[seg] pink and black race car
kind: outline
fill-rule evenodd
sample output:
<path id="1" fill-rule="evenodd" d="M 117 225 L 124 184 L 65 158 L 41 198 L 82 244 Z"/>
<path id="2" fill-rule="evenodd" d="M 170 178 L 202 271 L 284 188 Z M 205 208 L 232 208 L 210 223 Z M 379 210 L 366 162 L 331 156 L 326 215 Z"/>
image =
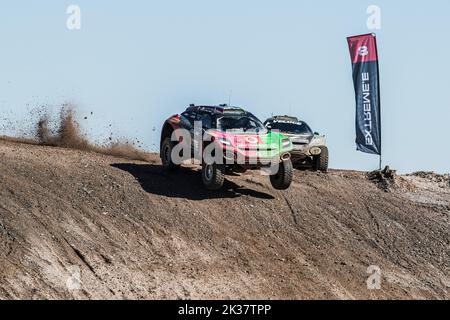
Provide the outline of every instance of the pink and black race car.
<path id="1" fill-rule="evenodd" d="M 241 108 L 226 105 L 212 106 L 199 106 L 191 105 L 180 115 L 174 115 L 165 121 L 161 132 L 160 155 L 164 167 L 169 170 L 175 170 L 185 161 L 191 159 L 201 160 L 202 166 L 202 180 L 207 189 L 216 190 L 222 187 L 225 174 L 242 173 L 250 169 L 262 169 L 270 178 L 272 186 L 276 189 L 283 190 L 288 188 L 292 182 L 293 168 L 290 158 L 290 152 L 293 147 L 290 139 L 277 132 L 267 130 L 259 119 L 249 112 Z"/>

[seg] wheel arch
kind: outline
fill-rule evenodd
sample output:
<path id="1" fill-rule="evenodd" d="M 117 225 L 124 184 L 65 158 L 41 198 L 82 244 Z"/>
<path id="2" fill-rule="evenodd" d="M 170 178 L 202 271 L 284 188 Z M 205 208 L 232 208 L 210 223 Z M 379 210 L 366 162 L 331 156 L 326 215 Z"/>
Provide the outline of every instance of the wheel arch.
<path id="1" fill-rule="evenodd" d="M 170 138 L 174 130 L 173 126 L 169 123 L 166 121 L 163 126 L 162 130 L 161 131 L 160 148 L 162 147 L 162 144 L 165 139 L 165 138 L 169 137 Z"/>

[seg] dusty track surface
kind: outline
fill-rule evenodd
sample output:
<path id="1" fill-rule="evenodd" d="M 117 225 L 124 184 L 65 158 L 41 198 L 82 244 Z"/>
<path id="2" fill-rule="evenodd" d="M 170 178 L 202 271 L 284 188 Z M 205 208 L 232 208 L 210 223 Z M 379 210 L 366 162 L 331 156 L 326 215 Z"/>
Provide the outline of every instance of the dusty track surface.
<path id="1" fill-rule="evenodd" d="M 327 174 L 297 171 L 291 188 L 287 192 L 273 191 L 267 178 L 255 173 L 239 177 L 228 177 L 225 190 L 220 192 L 207 192 L 201 186 L 199 172 L 191 168 L 183 168 L 175 174 L 164 173 L 155 154 L 149 162 L 126 160 L 96 153 L 59 148 L 0 141 L 0 298 L 74 298 L 78 299 L 99 298 L 227 298 L 312 299 L 449 298 L 450 248 L 450 188 L 447 180 L 438 185 L 425 176 L 409 176 L 402 178 L 403 186 L 386 192 L 380 189 L 361 172 L 333 171 Z M 376 264 L 382 271 L 381 290 L 367 290 L 367 267 Z"/>

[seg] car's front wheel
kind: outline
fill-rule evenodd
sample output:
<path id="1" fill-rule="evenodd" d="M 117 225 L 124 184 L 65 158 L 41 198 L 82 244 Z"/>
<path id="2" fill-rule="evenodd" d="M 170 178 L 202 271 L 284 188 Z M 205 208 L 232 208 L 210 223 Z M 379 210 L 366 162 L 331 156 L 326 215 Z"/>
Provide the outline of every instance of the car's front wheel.
<path id="1" fill-rule="evenodd" d="M 321 149 L 321 153 L 318 155 L 313 157 L 313 169 L 317 171 L 319 171 L 326 172 L 328 169 L 328 163 L 329 157 L 328 148 L 325 146 L 321 146 L 320 149 Z"/>
<path id="2" fill-rule="evenodd" d="M 224 181 L 224 170 L 222 165 L 219 165 L 215 163 L 209 164 L 208 164 L 204 162 L 202 165 L 202 181 L 205 187 L 210 190 L 216 190 L 220 189 L 223 185 Z"/>
<path id="3" fill-rule="evenodd" d="M 161 147 L 160 155 L 162 162 L 163 167 L 168 170 L 172 171 L 177 169 L 181 166 L 179 164 L 175 164 L 172 159 L 172 151 L 175 144 L 169 137 L 168 137 L 163 140 Z"/>
<path id="4" fill-rule="evenodd" d="M 284 160 L 280 162 L 278 172 L 275 174 L 270 176 L 270 181 L 273 187 L 278 190 L 284 190 L 288 188 L 291 184 L 293 176 L 293 167 L 292 163 L 290 159 L 286 160 Z"/>

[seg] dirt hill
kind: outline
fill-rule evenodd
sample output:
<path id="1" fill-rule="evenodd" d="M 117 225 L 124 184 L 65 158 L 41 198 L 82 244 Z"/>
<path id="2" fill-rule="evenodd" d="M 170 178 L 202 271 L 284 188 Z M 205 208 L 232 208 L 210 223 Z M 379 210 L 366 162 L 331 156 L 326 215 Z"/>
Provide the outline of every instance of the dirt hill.
<path id="1" fill-rule="evenodd" d="M 448 176 L 439 176 L 429 173 L 390 177 L 391 181 L 387 186 L 362 172 L 332 170 L 327 174 L 296 171 L 293 185 L 287 192 L 273 191 L 267 178 L 254 173 L 240 177 L 228 177 L 225 190 L 218 192 L 205 191 L 201 185 L 199 173 L 195 168 L 184 168 L 174 175 L 163 171 L 156 155 L 150 155 L 150 162 L 134 161 L 91 152 L 5 141 L 0 142 L 0 298 L 74 298 L 78 299 L 97 298 L 268 298 L 272 299 L 323 298 L 341 299 L 418 298 L 449 299 L 450 249 L 449 215 L 450 211 L 450 188 Z M 368 290 L 366 281 L 370 275 L 367 270 L 373 264 L 381 269 L 381 290 Z"/>

